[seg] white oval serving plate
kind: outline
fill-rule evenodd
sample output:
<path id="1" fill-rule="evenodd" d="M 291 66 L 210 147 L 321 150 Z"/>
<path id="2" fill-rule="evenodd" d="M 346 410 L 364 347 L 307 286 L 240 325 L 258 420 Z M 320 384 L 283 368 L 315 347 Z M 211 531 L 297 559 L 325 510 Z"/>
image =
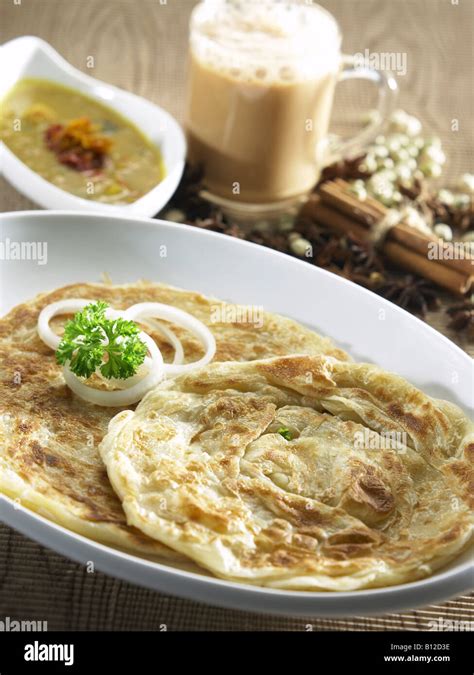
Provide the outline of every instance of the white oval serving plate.
<path id="1" fill-rule="evenodd" d="M 235 302 L 259 305 L 297 320 L 332 338 L 357 359 L 374 362 L 403 376 L 430 394 L 448 399 L 462 406 L 468 413 L 472 410 L 474 373 L 472 359 L 454 344 L 418 319 L 365 289 L 306 263 L 256 245 L 192 227 L 144 219 L 60 212 L 22 212 L 0 215 L 0 238 L 5 253 L 16 242 L 30 242 L 47 242 L 47 263 L 41 265 L 35 260 L 0 260 L 0 315 L 38 293 L 79 281 L 97 281 L 107 272 L 114 283 L 132 282 L 141 278 L 164 282 Z M 36 540 L 79 562 L 94 561 L 102 571 L 151 588 L 217 605 L 262 612 L 309 616 L 342 616 L 390 612 L 438 602 L 469 590 L 473 584 L 473 548 L 428 579 L 387 588 L 339 593 L 288 592 L 229 582 L 151 562 L 101 545 L 71 532 L 2 497 L 0 501 L 0 517 L 4 522 Z"/>
<path id="2" fill-rule="evenodd" d="M 112 205 L 77 197 L 57 187 L 33 171 L 2 143 L 0 143 L 0 168 L 4 176 L 16 189 L 42 207 L 49 209 L 66 209 L 81 211 L 140 216 L 153 216 L 163 208 L 175 191 L 183 173 L 186 153 L 186 143 L 183 131 L 175 119 L 160 107 L 143 98 L 91 77 L 74 68 L 45 41 L 33 36 L 24 36 L 5 43 L 0 49 L 0 100 L 21 78 L 39 78 L 49 80 L 72 88 L 92 98 L 113 109 L 134 123 L 161 151 L 166 169 L 166 177 L 150 191 L 133 203 L 122 205 Z"/>

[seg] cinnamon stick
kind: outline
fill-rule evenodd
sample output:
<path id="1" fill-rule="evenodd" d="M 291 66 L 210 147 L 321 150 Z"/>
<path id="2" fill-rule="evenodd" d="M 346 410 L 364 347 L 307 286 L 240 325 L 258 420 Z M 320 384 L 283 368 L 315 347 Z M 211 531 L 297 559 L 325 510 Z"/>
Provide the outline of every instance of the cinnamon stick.
<path id="1" fill-rule="evenodd" d="M 399 265 L 408 271 L 423 277 L 446 289 L 452 293 L 458 295 L 464 295 L 470 288 L 474 277 L 463 274 L 443 264 L 443 262 L 431 260 L 410 250 L 395 242 L 387 241 L 383 249 L 383 253 L 395 264 Z"/>
<path id="2" fill-rule="evenodd" d="M 386 216 L 388 210 L 380 202 L 368 196 L 363 202 L 351 193 L 349 184 L 339 178 L 334 181 L 330 181 L 322 185 L 319 192 L 323 202 L 329 204 L 338 210 L 350 216 L 368 228 L 372 228 Z M 434 235 L 425 234 L 403 223 L 399 223 L 390 229 L 387 235 L 387 240 L 392 240 L 423 255 L 430 263 L 429 253 L 432 246 L 438 246 L 440 239 Z M 445 258 L 440 263 L 468 276 L 474 274 L 474 260 L 468 259 L 449 259 Z"/>
<path id="3" fill-rule="evenodd" d="M 460 261 L 430 260 L 427 255 L 427 248 L 421 247 L 417 249 L 408 246 L 406 241 L 399 241 L 400 234 L 396 234 L 396 238 L 387 236 L 381 247 L 382 252 L 395 264 L 411 272 L 419 275 L 450 291 L 451 293 L 461 295 L 469 290 L 474 280 L 474 267 L 469 260 Z M 335 208 L 332 204 L 324 203 L 321 195 L 312 195 L 301 211 L 301 215 L 315 220 L 344 235 L 353 235 L 362 239 L 367 239 L 371 233 L 369 227 L 361 222 L 361 216 L 357 219 Z M 469 263 L 469 269 L 467 274 L 463 265 L 459 267 L 445 264 L 448 262 L 463 263 Z M 401 226 L 394 226 L 392 231 Z M 410 238 L 410 242 L 415 241 Z M 359 205 L 363 203 L 359 201 Z"/>

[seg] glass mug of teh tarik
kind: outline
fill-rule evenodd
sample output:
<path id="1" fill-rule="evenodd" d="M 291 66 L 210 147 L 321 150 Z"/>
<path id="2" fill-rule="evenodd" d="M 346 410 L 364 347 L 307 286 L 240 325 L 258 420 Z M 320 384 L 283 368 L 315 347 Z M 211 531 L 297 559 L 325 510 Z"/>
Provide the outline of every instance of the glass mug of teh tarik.
<path id="1" fill-rule="evenodd" d="M 308 0 L 204 0 L 193 9 L 190 24 L 190 57 L 186 120 L 189 163 L 202 166 L 204 173 L 205 197 L 235 214 L 262 216 L 283 212 L 306 196 L 316 184 L 323 166 L 338 158 L 361 149 L 374 138 L 392 108 L 397 86 L 391 75 L 356 63 L 354 59 L 341 55 L 341 34 L 336 20 L 324 9 Z M 335 144 L 329 140 L 328 131 L 336 83 L 349 78 L 369 79 L 377 85 L 379 92 L 379 118 L 353 138 Z"/>

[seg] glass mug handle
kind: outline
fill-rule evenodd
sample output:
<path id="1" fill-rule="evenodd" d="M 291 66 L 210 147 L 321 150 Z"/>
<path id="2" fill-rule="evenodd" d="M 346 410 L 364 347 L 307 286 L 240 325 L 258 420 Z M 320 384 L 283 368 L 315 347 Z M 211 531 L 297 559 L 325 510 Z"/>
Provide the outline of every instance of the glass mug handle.
<path id="1" fill-rule="evenodd" d="M 353 79 L 362 79 L 372 81 L 378 87 L 377 119 L 371 122 L 352 138 L 346 139 L 338 139 L 328 144 L 328 151 L 323 162 L 324 167 L 331 164 L 346 156 L 354 156 L 363 150 L 377 135 L 393 110 L 398 91 L 398 87 L 395 77 L 390 73 L 357 64 L 354 56 L 342 55 L 342 69 L 339 75 L 338 82 Z"/>

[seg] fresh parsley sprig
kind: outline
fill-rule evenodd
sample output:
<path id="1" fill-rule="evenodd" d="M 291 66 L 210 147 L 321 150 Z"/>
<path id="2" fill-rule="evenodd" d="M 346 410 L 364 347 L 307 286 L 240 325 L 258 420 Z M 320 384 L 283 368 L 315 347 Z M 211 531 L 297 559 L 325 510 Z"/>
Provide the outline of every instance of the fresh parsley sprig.
<path id="1" fill-rule="evenodd" d="M 106 319 L 106 311 L 109 305 L 105 302 L 99 301 L 88 305 L 71 320 L 67 322 L 62 339 L 56 352 L 56 358 L 58 363 L 63 365 L 69 363 L 70 370 L 78 376 L 88 378 L 99 368 L 102 375 L 106 378 L 126 379 L 134 375 L 145 359 L 147 352 L 147 346 L 139 337 L 140 330 L 135 322 L 121 318 L 113 319 Z"/>

